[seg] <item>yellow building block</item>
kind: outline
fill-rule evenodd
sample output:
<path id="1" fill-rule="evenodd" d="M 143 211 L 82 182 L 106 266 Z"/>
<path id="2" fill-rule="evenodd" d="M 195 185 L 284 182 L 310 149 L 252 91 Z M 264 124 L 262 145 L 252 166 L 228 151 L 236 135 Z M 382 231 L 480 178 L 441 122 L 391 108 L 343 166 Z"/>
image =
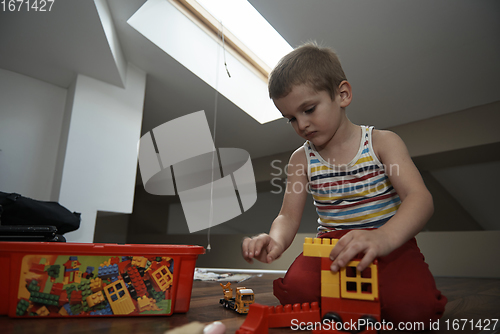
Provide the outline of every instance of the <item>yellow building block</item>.
<path id="1" fill-rule="evenodd" d="M 86 300 L 89 307 L 92 307 L 101 303 L 105 301 L 102 291 L 100 291 L 98 292 L 93 294 L 87 297 Z"/>
<path id="2" fill-rule="evenodd" d="M 313 257 L 329 257 L 332 249 L 337 244 L 338 239 L 321 238 L 306 238 L 303 247 L 303 255 Z"/>
<path id="3" fill-rule="evenodd" d="M 102 279 L 100 278 L 94 278 L 96 279 L 91 279 L 90 287 L 91 291 L 95 293 L 102 290 L 103 289 L 102 284 Z"/>
<path id="4" fill-rule="evenodd" d="M 46 306 L 42 306 L 42 307 L 38 309 L 35 313 L 39 315 L 40 316 L 47 316 L 51 313 L 50 312 L 47 308 Z"/>
<path id="5" fill-rule="evenodd" d="M 369 267 L 371 268 L 371 278 L 362 278 L 360 272 L 356 269 L 356 277 L 347 277 L 346 272 L 346 268 L 342 268 L 340 272 L 340 277 L 343 284 L 341 284 L 341 294 L 342 298 L 358 299 L 367 300 L 373 300 L 378 299 L 378 279 L 377 266 L 372 263 Z M 362 289 L 363 284 L 369 284 L 371 288 L 372 292 L 363 292 Z M 355 291 L 347 291 L 347 283 L 355 283 Z M 352 261 L 347 264 L 347 267 L 356 267 L 360 261 Z"/>
<path id="6" fill-rule="evenodd" d="M 105 294 L 113 312 L 113 314 L 118 315 L 126 315 L 131 313 L 135 310 L 135 306 L 133 302 L 129 292 L 123 280 L 118 280 L 114 282 L 105 286 L 104 289 Z"/>
<path id="7" fill-rule="evenodd" d="M 152 298 L 148 298 L 147 296 L 142 296 L 137 299 L 138 306 L 139 310 L 139 312 L 148 311 L 160 311 L 161 309 L 156 305 L 156 301 Z"/>
<path id="8" fill-rule="evenodd" d="M 147 258 L 140 256 L 135 256 L 132 258 L 131 265 L 134 266 L 144 268 L 146 267 L 148 261 Z"/>
<path id="9" fill-rule="evenodd" d="M 171 286 L 173 277 L 167 266 L 163 265 L 153 272 L 150 276 L 153 279 L 157 286 L 161 291 L 165 291 Z"/>
<path id="10" fill-rule="evenodd" d="M 139 307 L 139 312 L 141 312 L 147 309 L 151 304 L 151 303 L 148 297 L 146 296 L 142 296 L 137 299 L 138 309 Z"/>
<path id="11" fill-rule="evenodd" d="M 62 307 L 60 308 L 58 313 L 63 316 L 67 316 L 69 315 L 67 311 L 64 307 Z"/>
<path id="12" fill-rule="evenodd" d="M 321 273 L 321 281 L 322 283 L 331 284 L 340 284 L 339 272 L 334 273 L 328 270 L 322 270 Z"/>
<path id="13" fill-rule="evenodd" d="M 325 297 L 340 298 L 340 282 L 339 273 L 333 273 L 328 270 L 321 270 L 321 296 Z"/>
<path id="14" fill-rule="evenodd" d="M 340 285 L 336 284 L 321 284 L 321 297 L 340 298 Z"/>
<path id="15" fill-rule="evenodd" d="M 80 271 L 76 271 L 75 274 L 74 279 L 74 283 L 81 283 L 81 277 L 82 275 Z"/>

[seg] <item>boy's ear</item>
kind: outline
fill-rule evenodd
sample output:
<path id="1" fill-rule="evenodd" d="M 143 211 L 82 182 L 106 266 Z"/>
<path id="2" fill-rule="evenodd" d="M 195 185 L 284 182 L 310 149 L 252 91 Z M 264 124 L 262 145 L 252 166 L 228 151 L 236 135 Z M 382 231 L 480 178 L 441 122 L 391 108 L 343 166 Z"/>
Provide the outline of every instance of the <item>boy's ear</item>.
<path id="1" fill-rule="evenodd" d="M 344 108 L 348 106 L 351 103 L 352 99 L 352 88 L 349 82 L 345 80 L 340 83 L 339 88 L 340 102 L 340 106 Z"/>

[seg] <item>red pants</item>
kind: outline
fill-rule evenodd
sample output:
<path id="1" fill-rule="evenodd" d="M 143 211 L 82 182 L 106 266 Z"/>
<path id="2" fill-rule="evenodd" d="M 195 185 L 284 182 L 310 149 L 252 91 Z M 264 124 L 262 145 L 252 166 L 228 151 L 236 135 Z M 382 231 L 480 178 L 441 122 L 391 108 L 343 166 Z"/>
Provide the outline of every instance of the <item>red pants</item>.
<path id="1" fill-rule="evenodd" d="M 414 238 L 413 238 L 388 255 L 378 259 L 379 285 L 379 293 L 381 305 L 381 318 L 395 324 L 401 322 L 422 322 L 428 326 L 430 320 L 434 322 L 443 315 L 447 299 L 437 290 L 434 279 L 428 268 Z M 320 285 L 321 278 L 320 271 L 321 258 L 305 257 L 301 253 L 288 270 L 284 278 L 280 278 L 274 281 L 274 294 L 282 304 L 291 304 L 309 302 L 321 302 Z M 321 237 L 339 238 L 350 230 L 340 230 L 327 233 Z"/>

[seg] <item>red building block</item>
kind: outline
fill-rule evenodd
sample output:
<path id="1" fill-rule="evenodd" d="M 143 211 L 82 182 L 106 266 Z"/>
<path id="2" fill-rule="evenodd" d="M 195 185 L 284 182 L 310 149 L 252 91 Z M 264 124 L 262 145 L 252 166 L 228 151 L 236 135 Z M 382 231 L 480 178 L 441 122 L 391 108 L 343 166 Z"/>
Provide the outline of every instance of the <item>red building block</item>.
<path id="1" fill-rule="evenodd" d="M 124 273 L 126 272 L 126 268 L 130 266 L 131 264 L 131 260 L 127 260 L 127 261 L 120 262 L 118 263 L 119 271 L 120 273 Z"/>
<path id="2" fill-rule="evenodd" d="M 75 290 L 71 292 L 70 299 L 70 305 L 82 304 L 82 291 L 77 291 Z"/>
<path id="3" fill-rule="evenodd" d="M 34 264 L 30 267 L 29 271 L 39 274 L 43 274 L 45 270 L 45 264 Z"/>
<path id="4" fill-rule="evenodd" d="M 321 321 L 320 310 L 319 306 L 317 302 L 312 303 L 296 304 L 293 305 L 289 304 L 283 306 L 281 305 L 274 307 L 269 308 L 268 322 L 269 328 L 288 327 L 292 326 L 292 320 L 294 320 L 305 323 L 310 322 L 317 322 Z"/>
<path id="5" fill-rule="evenodd" d="M 250 305 L 248 314 L 244 322 L 241 326 L 236 332 L 236 334 L 268 334 L 268 323 L 269 307 L 255 303 Z"/>
<path id="6" fill-rule="evenodd" d="M 52 286 L 50 293 L 51 294 L 61 296 L 62 292 L 64 291 L 63 288 L 63 284 L 61 283 L 54 283 Z"/>
<path id="7" fill-rule="evenodd" d="M 67 292 L 64 288 L 60 295 L 59 300 L 59 306 L 62 306 L 68 303 L 69 303 L 69 299 L 67 293 Z"/>
<path id="8" fill-rule="evenodd" d="M 136 267 L 127 267 L 127 272 L 131 280 L 131 282 L 137 293 L 137 296 L 142 296 L 146 295 L 147 291 L 147 289 L 144 282 L 142 277 L 139 273 Z"/>

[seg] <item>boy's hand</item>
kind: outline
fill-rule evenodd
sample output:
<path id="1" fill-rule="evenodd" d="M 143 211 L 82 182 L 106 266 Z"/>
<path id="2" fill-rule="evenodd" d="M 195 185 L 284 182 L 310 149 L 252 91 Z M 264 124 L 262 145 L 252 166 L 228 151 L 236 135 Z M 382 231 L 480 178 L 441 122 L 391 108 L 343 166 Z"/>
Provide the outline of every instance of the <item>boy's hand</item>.
<path id="1" fill-rule="evenodd" d="M 253 263 L 253 259 L 257 260 L 264 263 L 270 263 L 280 257 L 284 250 L 282 246 L 277 243 L 267 234 L 261 234 L 252 238 L 244 238 L 242 245 L 242 254 L 245 260 L 249 263 Z"/>
<path id="2" fill-rule="evenodd" d="M 336 245 L 332 250 L 330 254 L 330 259 L 334 261 L 331 266 L 331 272 L 337 272 L 342 268 L 346 267 L 347 263 L 353 259 L 356 255 L 362 253 L 364 255 L 357 267 L 357 271 L 362 271 L 370 265 L 376 257 L 388 255 L 393 250 L 386 235 L 378 229 L 374 230 L 354 230 L 349 232 L 339 239 Z"/>

